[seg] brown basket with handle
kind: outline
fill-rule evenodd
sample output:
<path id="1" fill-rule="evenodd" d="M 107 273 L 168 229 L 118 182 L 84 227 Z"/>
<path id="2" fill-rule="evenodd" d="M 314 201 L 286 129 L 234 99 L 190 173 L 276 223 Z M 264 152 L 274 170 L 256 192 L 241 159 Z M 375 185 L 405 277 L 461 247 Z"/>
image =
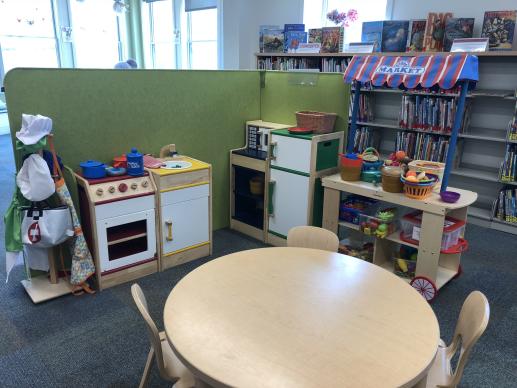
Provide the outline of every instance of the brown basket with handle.
<path id="1" fill-rule="evenodd" d="M 296 113 L 297 127 L 310 129 L 316 134 L 320 134 L 329 133 L 333 132 L 336 119 L 337 115 L 334 113 L 330 113 L 311 111 L 298 111 Z"/>

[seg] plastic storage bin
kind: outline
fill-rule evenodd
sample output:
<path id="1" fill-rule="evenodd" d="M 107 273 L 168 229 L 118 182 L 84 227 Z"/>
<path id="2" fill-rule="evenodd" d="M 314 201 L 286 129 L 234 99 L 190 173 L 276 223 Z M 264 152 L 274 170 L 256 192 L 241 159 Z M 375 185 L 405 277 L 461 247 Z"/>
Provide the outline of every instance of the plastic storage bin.
<path id="1" fill-rule="evenodd" d="M 446 251 L 462 243 L 461 237 L 463 236 L 465 228 L 465 222 L 451 217 L 446 217 L 445 219 L 442 239 L 441 250 Z M 401 232 L 400 237 L 403 241 L 417 245 L 419 244 L 422 218 L 422 212 L 417 211 L 404 216 L 401 221 Z"/>
<path id="2" fill-rule="evenodd" d="M 382 211 L 377 213 L 376 216 L 370 216 L 362 214 L 360 217 L 360 229 L 363 233 L 367 235 L 371 235 L 380 238 L 384 238 L 389 235 L 393 233 L 397 230 L 396 211 L 395 209 L 386 209 Z M 381 216 L 386 214 L 388 211 L 392 212 L 392 217 Z"/>
<path id="3" fill-rule="evenodd" d="M 377 208 L 378 201 L 368 198 L 355 195 L 350 195 L 343 200 L 340 205 L 340 220 L 354 224 L 358 226 L 360 221 L 359 219 L 361 214 L 374 215 Z"/>

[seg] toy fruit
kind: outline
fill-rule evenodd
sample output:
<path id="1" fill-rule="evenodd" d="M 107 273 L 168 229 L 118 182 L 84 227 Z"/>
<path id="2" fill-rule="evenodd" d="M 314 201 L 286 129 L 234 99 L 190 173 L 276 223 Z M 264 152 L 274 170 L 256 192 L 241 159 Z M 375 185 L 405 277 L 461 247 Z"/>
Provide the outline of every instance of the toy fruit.
<path id="1" fill-rule="evenodd" d="M 412 175 L 406 177 L 406 181 L 411 182 L 418 182 L 418 180 L 416 176 Z"/>
<path id="2" fill-rule="evenodd" d="M 406 173 L 406 178 L 410 176 L 415 176 L 416 178 L 417 174 L 415 171 L 411 171 L 411 170 Z"/>
<path id="3" fill-rule="evenodd" d="M 399 267 L 403 272 L 407 272 L 408 270 L 406 262 L 404 260 L 399 258 L 398 260 L 397 258 L 397 263 Z"/>
<path id="4" fill-rule="evenodd" d="M 425 172 L 422 172 L 418 174 L 417 177 L 417 178 L 419 181 L 427 178 Z"/>
<path id="5" fill-rule="evenodd" d="M 395 153 L 396 160 L 401 161 L 406 157 L 406 153 L 404 151 L 400 150 Z"/>

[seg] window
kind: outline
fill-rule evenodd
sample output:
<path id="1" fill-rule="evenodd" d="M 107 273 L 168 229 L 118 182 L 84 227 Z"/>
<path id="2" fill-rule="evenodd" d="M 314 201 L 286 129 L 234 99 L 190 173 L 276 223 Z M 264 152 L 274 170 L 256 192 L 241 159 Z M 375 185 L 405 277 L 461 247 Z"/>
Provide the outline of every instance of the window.
<path id="1" fill-rule="evenodd" d="M 142 14 L 142 24 L 144 40 L 144 52 L 146 59 L 146 66 L 152 68 L 218 69 L 218 11 L 215 7 L 216 2 L 209 0 L 188 0 L 182 1 L 162 0 L 148 3 L 143 5 Z M 187 10 L 184 6 L 187 2 Z"/>
<path id="2" fill-rule="evenodd" d="M 2 81 L 5 73 L 15 67 L 59 67 L 59 62 L 54 25 L 52 1 L 48 0 L 26 0 L 22 3 L 18 0 L 1 0 L 0 5 L 0 81 Z"/>
<path id="3" fill-rule="evenodd" d="M 176 31 L 174 27 L 174 12 L 172 0 L 164 0 L 150 3 L 142 6 L 142 20 L 144 41 L 148 43 L 144 45 L 144 54 L 146 63 L 146 67 L 158 69 L 172 69 L 176 68 Z"/>
<path id="4" fill-rule="evenodd" d="M 187 12 L 187 52 L 187 67 L 191 69 L 217 69 L 218 65 L 217 28 L 217 9 L 206 9 Z"/>
<path id="5" fill-rule="evenodd" d="M 125 29 L 125 15 L 114 12 L 114 2 L 105 0 L 93 0 L 81 1 L 73 0 L 69 2 L 71 15 L 72 35 L 75 51 L 75 67 L 92 68 L 113 68 L 117 62 L 127 59 L 122 40 L 122 36 Z"/>
<path id="6" fill-rule="evenodd" d="M 330 26 L 336 26 L 326 18 L 327 13 L 335 9 L 341 12 L 345 12 L 352 8 L 358 11 L 358 19 L 345 28 L 345 43 L 356 42 L 360 42 L 361 38 L 362 22 L 369 21 L 384 20 L 387 18 L 386 13 L 389 0 L 351 0 L 347 1 L 339 0 L 313 0 L 304 2 L 304 22 L 307 28 L 316 28 Z"/>

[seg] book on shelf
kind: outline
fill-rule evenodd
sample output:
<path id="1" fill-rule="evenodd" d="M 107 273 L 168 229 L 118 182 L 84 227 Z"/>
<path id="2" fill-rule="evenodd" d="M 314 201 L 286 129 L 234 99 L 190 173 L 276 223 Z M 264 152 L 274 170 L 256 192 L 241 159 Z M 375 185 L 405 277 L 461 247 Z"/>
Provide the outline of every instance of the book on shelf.
<path id="1" fill-rule="evenodd" d="M 374 132 L 372 128 L 366 127 L 360 127 L 362 128 L 357 128 L 354 139 L 354 148 L 353 153 L 363 153 L 364 150 L 370 147 L 373 147 L 374 139 Z"/>
<path id="2" fill-rule="evenodd" d="M 284 24 L 284 32 L 295 31 L 305 31 L 305 24 Z"/>
<path id="3" fill-rule="evenodd" d="M 517 223 L 517 189 L 513 188 L 505 188 L 500 190 L 494 212 L 493 217 L 494 217 L 502 221 L 513 223 Z"/>
<path id="4" fill-rule="evenodd" d="M 373 52 L 381 52 L 382 37 L 383 25 L 383 21 L 371 21 L 369 22 L 363 22 L 362 25 L 361 42 L 368 43 L 373 43 L 374 45 Z"/>
<path id="5" fill-rule="evenodd" d="M 450 12 L 446 13 L 442 13 L 430 12 L 428 16 L 426 24 L 426 28 L 424 38 L 424 51 L 433 52 L 438 52 L 443 51 L 443 44 L 445 29 L 446 20 L 454 15 Z"/>
<path id="6" fill-rule="evenodd" d="M 319 71 L 319 59 L 314 57 L 315 58 L 294 58 L 282 57 L 272 58 L 266 57 L 264 58 L 259 58 L 257 61 L 257 68 L 260 70 L 274 70 L 287 71 L 300 70 Z"/>
<path id="7" fill-rule="evenodd" d="M 284 33 L 283 29 L 265 29 L 263 32 L 263 53 L 280 53 L 284 52 Z"/>
<path id="8" fill-rule="evenodd" d="M 507 144 L 505 154 L 502 162 L 500 168 L 500 180 L 503 182 L 517 182 L 517 144 Z"/>
<path id="9" fill-rule="evenodd" d="M 458 103 L 456 99 L 445 96 L 409 95 L 403 95 L 399 119 L 399 125 L 403 128 L 428 131 L 434 133 L 450 134 L 452 130 Z M 460 133 L 469 126 L 470 109 L 470 104 L 469 100 L 466 104 L 460 128 Z"/>
<path id="10" fill-rule="evenodd" d="M 510 11 L 486 11 L 485 14 L 481 33 L 481 37 L 489 38 L 489 50 L 510 50 L 512 49 L 515 27 L 517 11 L 512 10 Z"/>
<path id="11" fill-rule="evenodd" d="M 321 59 L 322 71 L 325 72 L 335 72 L 344 73 L 351 59 L 349 58 L 325 58 L 325 57 Z"/>
<path id="12" fill-rule="evenodd" d="M 343 48 L 344 32 L 344 27 L 322 27 L 322 40 L 321 53 L 337 53 L 342 52 Z"/>
<path id="13" fill-rule="evenodd" d="M 447 18 L 445 25 L 444 42 L 443 40 L 444 51 L 450 52 L 454 40 L 457 39 L 472 38 L 473 34 L 474 23 L 475 19 L 473 18 Z"/>
<path id="14" fill-rule="evenodd" d="M 382 52 L 404 52 L 406 48 L 409 25 L 409 20 L 388 20 L 383 22 L 382 33 L 382 39 L 381 48 Z"/>
<path id="15" fill-rule="evenodd" d="M 408 37 L 406 47 L 406 52 L 419 52 L 423 51 L 423 47 L 424 37 L 426 26 L 426 19 L 413 19 L 415 20 L 410 20 L 409 24 Z"/>
<path id="16" fill-rule="evenodd" d="M 262 53 L 264 52 L 264 37 L 265 31 L 270 30 L 274 30 L 278 31 L 281 30 L 281 27 L 277 25 L 261 25 L 259 28 L 259 52 Z"/>
<path id="17" fill-rule="evenodd" d="M 308 43 L 322 43 L 322 28 L 312 28 L 314 29 L 309 29 L 308 34 Z"/>
<path id="18" fill-rule="evenodd" d="M 397 132 L 395 147 L 395 151 L 403 151 L 412 159 L 422 160 L 445 163 L 449 149 L 449 137 L 423 133 L 419 133 L 403 131 Z M 456 154 L 455 166 L 458 162 L 458 157 Z M 458 146 L 461 146 L 461 142 L 457 142 Z"/>
<path id="19" fill-rule="evenodd" d="M 514 93 L 514 96 L 516 100 L 516 106 L 515 104 L 514 114 L 511 121 L 509 123 L 507 133 L 507 139 L 510 141 L 517 141 L 517 88 Z"/>
<path id="20" fill-rule="evenodd" d="M 304 31 L 286 31 L 285 34 L 285 52 L 292 53 L 296 53 L 298 49 L 300 43 L 307 43 L 307 33 Z"/>

